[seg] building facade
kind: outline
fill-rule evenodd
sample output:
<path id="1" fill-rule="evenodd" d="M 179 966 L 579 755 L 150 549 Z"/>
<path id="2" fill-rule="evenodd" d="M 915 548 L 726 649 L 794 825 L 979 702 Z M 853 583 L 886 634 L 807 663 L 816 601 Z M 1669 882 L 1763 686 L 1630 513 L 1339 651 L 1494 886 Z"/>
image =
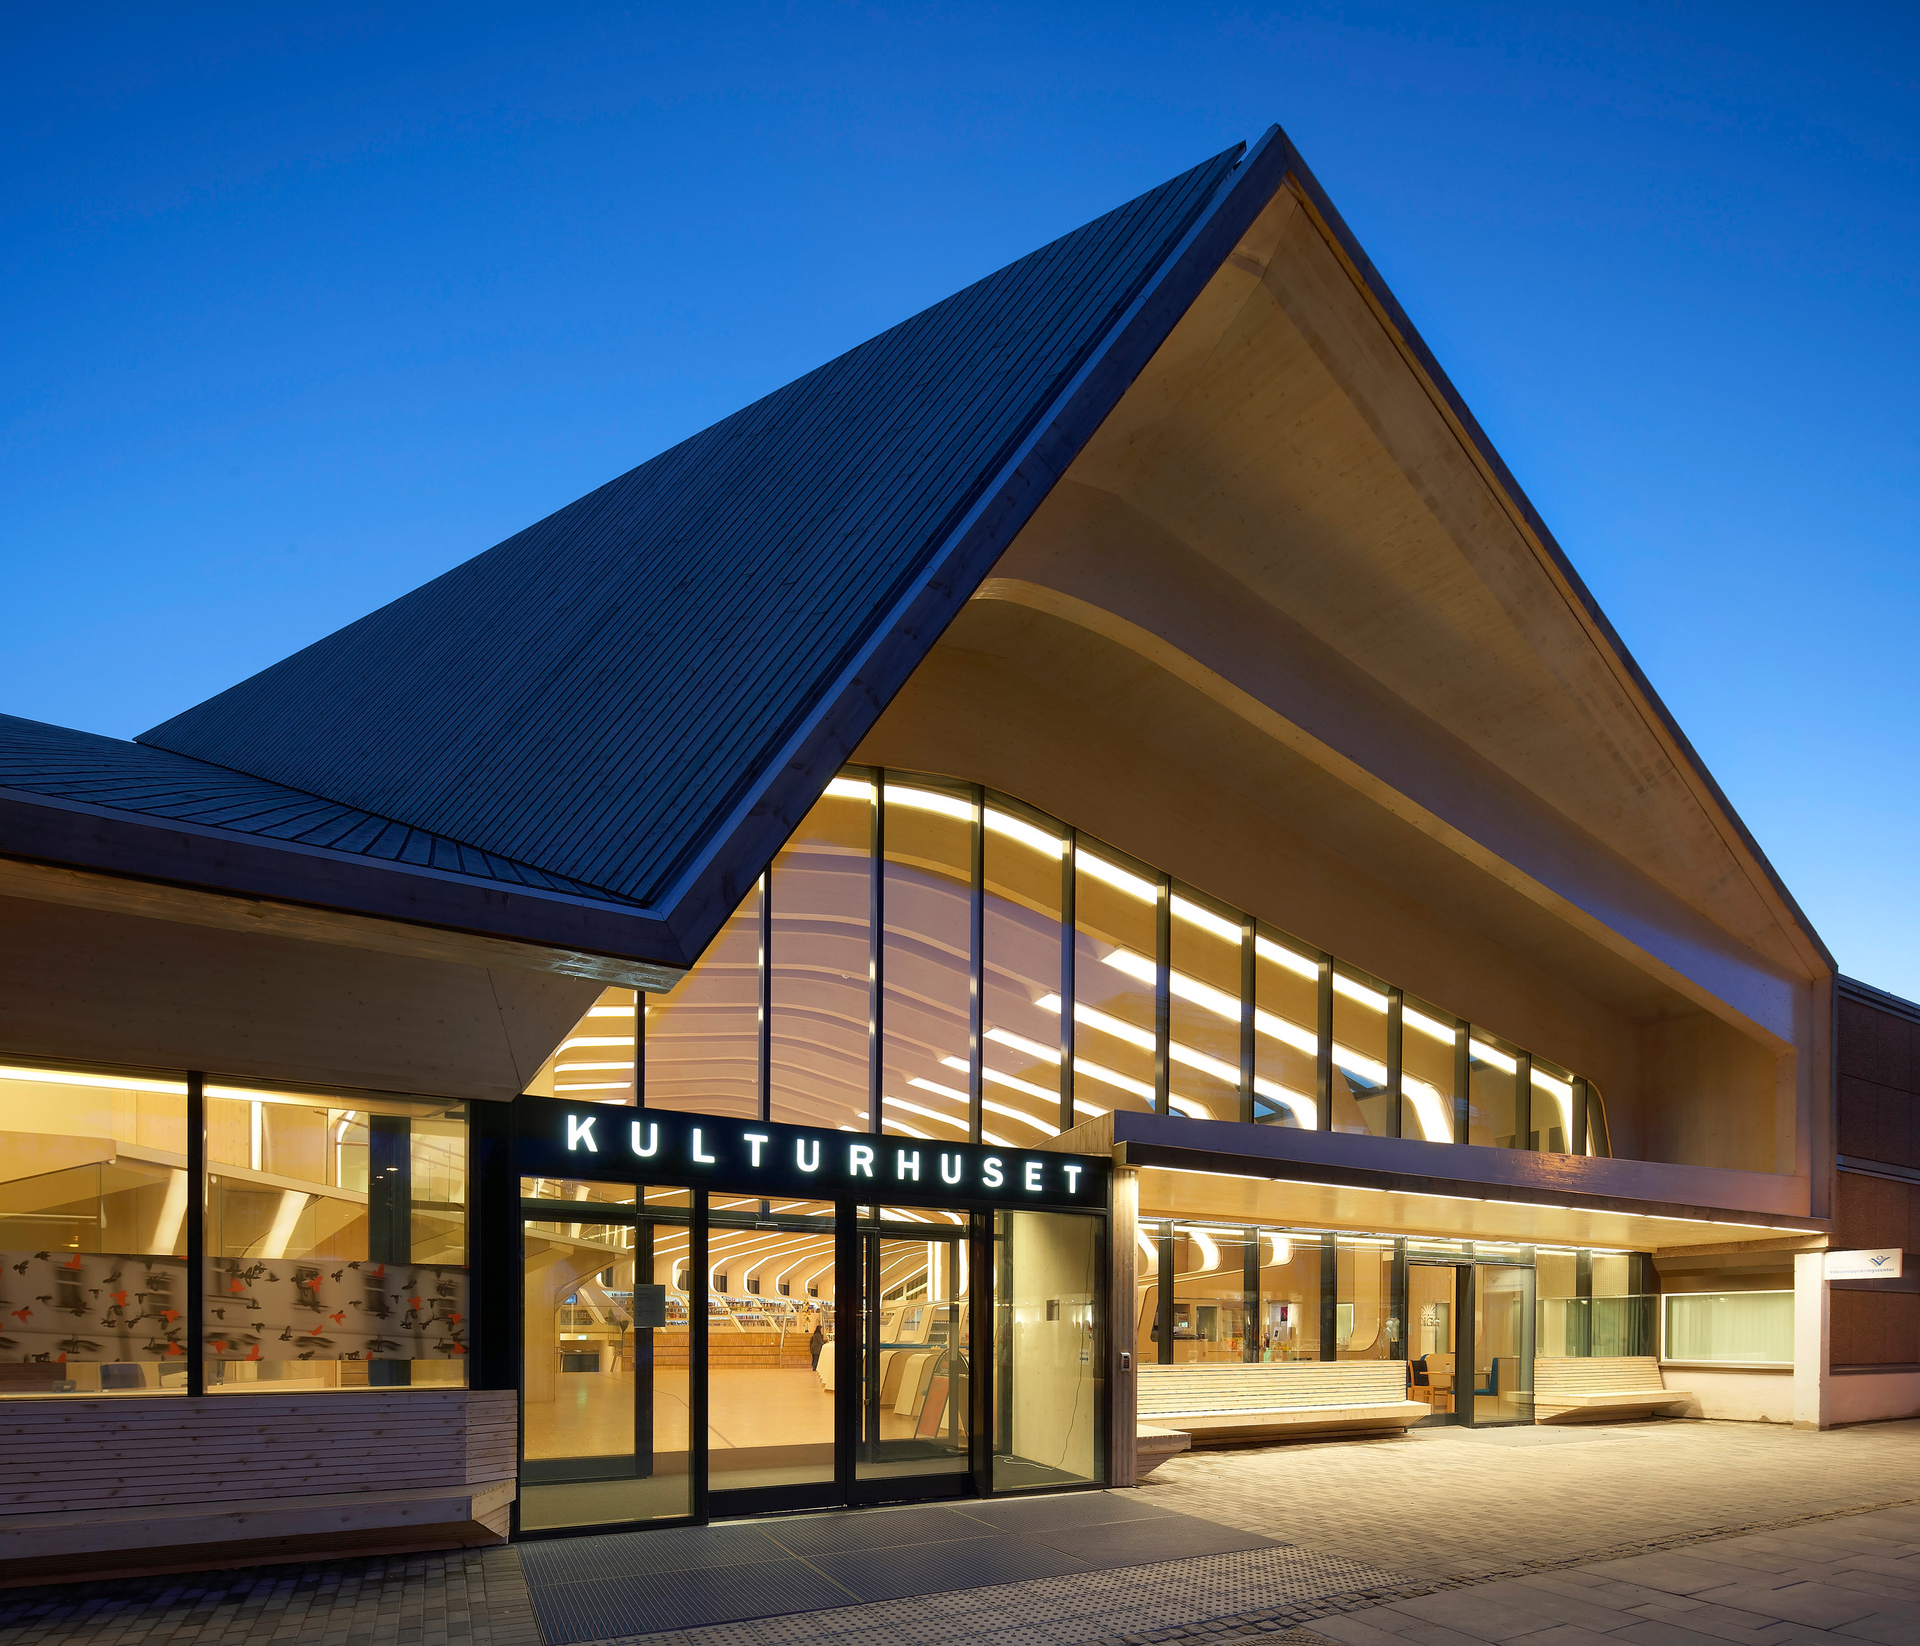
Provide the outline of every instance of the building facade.
<path id="1" fill-rule="evenodd" d="M 1133 1482 L 1188 1437 L 1575 1417 L 1607 1368 L 1665 1389 L 1670 1414 L 1826 1425 L 1920 1411 L 1920 1282 L 1827 1279 L 1828 1248 L 1912 1248 L 1914 1007 L 1837 979 L 1832 961 L 1285 136 L 1275 128 L 990 276 L 399 600 L 132 742 L 0 721 L 0 1133 L 0 1424 L 22 1466 L 0 1512 L 0 1578 L 469 1542 L 843 1504 Z"/>

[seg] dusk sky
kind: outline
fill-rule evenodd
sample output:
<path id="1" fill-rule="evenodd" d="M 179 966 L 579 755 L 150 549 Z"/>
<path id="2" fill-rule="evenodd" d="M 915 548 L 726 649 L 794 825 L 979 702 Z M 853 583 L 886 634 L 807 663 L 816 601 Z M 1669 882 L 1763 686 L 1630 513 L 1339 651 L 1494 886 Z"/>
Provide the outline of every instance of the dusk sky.
<path id="1" fill-rule="evenodd" d="M 838 6 L 326 9 L 289 22 L 258 7 L 15 9 L 9 16 L 0 399 L 0 712 L 129 737 L 370 610 L 930 302 L 1276 121 L 1285 127 L 1847 974 L 1920 999 L 1920 753 L 1914 732 L 1920 586 L 1915 262 L 1920 259 L 1920 28 L 1912 5 Z"/>

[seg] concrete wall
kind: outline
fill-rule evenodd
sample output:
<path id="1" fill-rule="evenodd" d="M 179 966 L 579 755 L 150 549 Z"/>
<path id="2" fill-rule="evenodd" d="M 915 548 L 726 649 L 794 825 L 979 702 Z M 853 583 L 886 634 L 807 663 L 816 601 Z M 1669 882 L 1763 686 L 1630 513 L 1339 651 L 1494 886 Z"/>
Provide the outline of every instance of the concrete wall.
<path id="1" fill-rule="evenodd" d="M 1662 1365 L 1662 1380 L 1667 1388 L 1690 1391 L 1692 1398 L 1678 1414 L 1688 1418 L 1790 1424 L 1794 1418 L 1794 1376 L 1792 1368 L 1766 1369 L 1701 1368 L 1687 1365 Z"/>

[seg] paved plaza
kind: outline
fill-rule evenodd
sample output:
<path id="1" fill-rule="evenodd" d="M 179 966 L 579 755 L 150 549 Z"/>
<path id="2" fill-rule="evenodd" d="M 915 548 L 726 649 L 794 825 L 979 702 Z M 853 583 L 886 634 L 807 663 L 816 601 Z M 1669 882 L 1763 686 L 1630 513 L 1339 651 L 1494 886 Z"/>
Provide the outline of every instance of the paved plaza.
<path id="1" fill-rule="evenodd" d="M 1140 1489 L 1026 1512 L 956 1539 L 927 1509 L 889 1510 L 671 1534 L 626 1534 L 579 1543 L 332 1562 L 0 1592 L 0 1646 L 175 1646 L 266 1640 L 281 1646 L 583 1646 L 589 1638 L 667 1646 L 1100 1646 L 1267 1638 L 1317 1646 L 1600 1646 L 1920 1645 L 1920 1421 L 1811 1434 L 1755 1425 L 1660 1422 L 1476 1432 L 1425 1430 L 1395 1440 L 1328 1442 L 1190 1454 L 1168 1463 Z M 658 1596 L 662 1567 L 727 1569 L 721 1590 L 765 1596 L 747 1607 L 770 1614 L 698 1627 L 593 1637 L 595 1610 L 572 1602 L 588 1579 Z M 1055 1575 L 996 1581 L 1013 1533 L 1024 1550 L 1044 1550 Z M 728 1568 L 742 1547 L 763 1537 L 778 1548 Z M 795 1611 L 779 1597 L 804 1593 L 812 1610 Z M 970 1536 L 982 1557 L 965 1573 Z"/>

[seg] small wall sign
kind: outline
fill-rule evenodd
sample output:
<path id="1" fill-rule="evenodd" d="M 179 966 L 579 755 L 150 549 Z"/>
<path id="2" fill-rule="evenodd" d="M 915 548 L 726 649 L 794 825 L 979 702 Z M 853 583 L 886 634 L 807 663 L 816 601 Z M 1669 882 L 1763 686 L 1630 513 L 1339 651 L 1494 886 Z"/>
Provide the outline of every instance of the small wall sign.
<path id="1" fill-rule="evenodd" d="M 1103 1157 L 807 1128 L 678 1112 L 522 1097 L 515 1103 L 515 1170 L 523 1175 L 639 1182 L 703 1183 L 773 1196 L 820 1200 L 858 1198 L 870 1204 L 981 1204 L 1106 1209 L 1111 1162 Z"/>
<path id="2" fill-rule="evenodd" d="M 1897 1279 L 1902 1277 L 1903 1250 L 1898 1248 L 1829 1251 L 1824 1254 L 1824 1276 L 1828 1281 L 1845 1280 Z"/>

